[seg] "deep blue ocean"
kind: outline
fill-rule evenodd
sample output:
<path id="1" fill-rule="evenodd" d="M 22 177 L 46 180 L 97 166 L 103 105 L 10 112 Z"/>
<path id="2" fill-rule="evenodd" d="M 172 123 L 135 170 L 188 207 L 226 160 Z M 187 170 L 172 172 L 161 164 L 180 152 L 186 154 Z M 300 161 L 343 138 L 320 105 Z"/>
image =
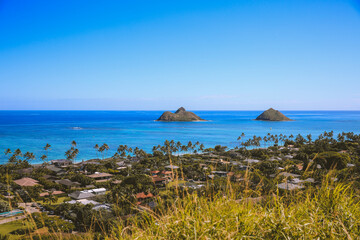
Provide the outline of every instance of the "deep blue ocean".
<path id="1" fill-rule="evenodd" d="M 6 148 L 13 150 L 20 148 L 23 153 L 27 151 L 34 153 L 37 157 L 32 163 L 42 162 L 38 159 L 43 153 L 43 148 L 48 142 L 52 147 L 48 154 L 50 160 L 64 158 L 64 152 L 71 147 L 71 141 L 76 140 L 80 152 L 77 161 L 98 157 L 93 145 L 107 143 L 110 147 L 108 156 L 114 153 L 120 144 L 134 147 L 138 147 L 150 152 L 154 145 L 162 144 L 166 139 L 184 142 L 193 141 L 199 141 L 207 147 L 219 144 L 234 147 L 237 143 L 236 139 L 243 131 L 248 138 L 255 135 L 264 137 L 267 133 L 293 135 L 301 134 L 305 135 L 310 133 L 315 137 L 324 131 L 345 132 L 351 131 L 360 134 L 360 111 L 281 111 L 287 116 L 296 121 L 288 122 L 266 122 L 253 120 L 263 111 L 193 111 L 204 119 L 210 120 L 206 122 L 159 122 L 153 121 L 161 115 L 163 111 L 0 111 L 0 163 L 6 162 L 7 158 L 3 153 Z"/>

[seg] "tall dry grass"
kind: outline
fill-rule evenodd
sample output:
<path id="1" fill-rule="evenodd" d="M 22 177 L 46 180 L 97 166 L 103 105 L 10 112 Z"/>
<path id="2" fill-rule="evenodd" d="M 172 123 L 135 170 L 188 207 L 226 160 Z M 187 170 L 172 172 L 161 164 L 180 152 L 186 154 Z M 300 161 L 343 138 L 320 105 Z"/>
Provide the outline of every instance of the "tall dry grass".
<path id="1" fill-rule="evenodd" d="M 195 194 L 188 195 L 185 199 L 176 201 L 172 208 L 159 215 L 151 212 L 144 212 L 142 221 L 134 222 L 128 227 L 118 224 L 108 238 L 113 239 L 360 239 L 360 206 L 357 198 L 351 190 L 350 185 L 339 184 L 333 185 L 325 180 L 321 189 L 313 189 L 282 197 L 277 194 L 268 197 L 259 202 L 248 199 L 236 200 L 229 196 L 218 195 L 212 200 L 205 197 L 199 197 Z"/>
<path id="2" fill-rule="evenodd" d="M 158 198 L 158 209 L 163 209 L 155 212 L 149 209 L 142 210 L 138 216 L 134 217 L 125 224 L 123 220 L 116 222 L 111 232 L 96 233 L 89 231 L 88 233 L 79 235 L 56 233 L 50 235 L 32 234 L 28 239 L 54 239 L 58 240 L 73 239 L 89 240 L 96 239 L 222 239 L 360 239 L 360 212 L 359 197 L 354 194 L 350 184 L 334 183 L 329 175 L 323 181 L 320 187 L 309 187 L 302 191 L 284 192 L 275 191 L 259 198 L 253 198 L 249 196 L 256 196 L 259 189 L 252 191 L 246 188 L 241 199 L 236 198 L 228 179 L 227 190 L 214 196 L 181 193 L 170 208 L 162 208 L 163 200 Z M 34 222 L 30 215 L 28 220 Z M 211 188 L 211 183 L 206 187 Z"/>

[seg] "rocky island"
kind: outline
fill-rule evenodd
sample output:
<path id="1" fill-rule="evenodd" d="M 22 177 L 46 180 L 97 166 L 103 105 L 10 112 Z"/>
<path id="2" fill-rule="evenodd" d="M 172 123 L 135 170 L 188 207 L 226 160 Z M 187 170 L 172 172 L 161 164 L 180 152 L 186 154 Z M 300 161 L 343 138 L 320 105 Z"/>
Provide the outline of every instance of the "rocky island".
<path id="1" fill-rule="evenodd" d="M 157 120 L 158 121 L 164 121 L 168 122 L 175 121 L 206 121 L 192 112 L 187 111 L 182 107 L 181 107 L 174 113 L 167 111 L 162 114 Z"/>
<path id="2" fill-rule="evenodd" d="M 256 118 L 255 120 L 266 121 L 292 121 L 291 119 L 287 117 L 279 111 L 272 108 L 269 109 L 265 111 Z"/>

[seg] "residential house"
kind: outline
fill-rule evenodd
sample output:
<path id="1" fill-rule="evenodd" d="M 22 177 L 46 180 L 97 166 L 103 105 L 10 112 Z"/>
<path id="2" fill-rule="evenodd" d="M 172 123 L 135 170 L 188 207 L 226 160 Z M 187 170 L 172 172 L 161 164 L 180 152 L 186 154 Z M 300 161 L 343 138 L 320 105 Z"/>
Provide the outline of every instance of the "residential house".
<path id="1" fill-rule="evenodd" d="M 58 167 L 63 167 L 68 166 L 72 164 L 72 161 L 65 159 L 58 159 L 56 160 L 52 160 L 51 163 L 52 164 Z"/>
<path id="2" fill-rule="evenodd" d="M 65 203 L 74 204 L 79 203 L 85 205 L 91 204 L 96 206 L 97 205 L 101 204 L 97 202 L 92 200 L 84 199 L 80 199 L 78 200 L 72 200 Z"/>
<path id="3" fill-rule="evenodd" d="M 152 176 L 152 180 L 156 186 L 160 187 L 165 185 L 166 183 L 166 178 L 162 178 L 157 176 Z"/>
<path id="4" fill-rule="evenodd" d="M 118 184 L 122 183 L 122 180 L 114 180 L 110 183 L 114 184 Z"/>
<path id="5" fill-rule="evenodd" d="M 138 205 L 143 204 L 143 203 L 148 201 L 150 199 L 154 197 L 155 196 L 151 193 L 146 194 L 143 192 L 136 194 L 137 203 Z"/>
<path id="6" fill-rule="evenodd" d="M 171 169 L 169 170 L 174 169 L 179 169 L 179 167 L 174 165 L 168 165 L 164 167 L 166 168 L 164 169 Z"/>
<path id="7" fill-rule="evenodd" d="M 75 188 L 80 186 L 80 183 L 76 182 L 72 182 L 71 180 L 67 179 L 59 179 L 61 180 L 56 180 L 55 182 L 62 185 L 66 186 L 68 188 Z"/>
<path id="8" fill-rule="evenodd" d="M 76 191 L 70 194 L 68 194 L 68 196 L 74 199 L 78 200 L 82 199 L 86 199 L 91 198 L 95 196 L 96 195 L 91 192 L 83 191 Z"/>
<path id="9" fill-rule="evenodd" d="M 102 173 L 96 172 L 93 174 L 87 176 L 89 177 L 96 180 L 96 182 L 105 182 L 110 180 L 113 175 L 109 173 Z"/>
<path id="10" fill-rule="evenodd" d="M 153 176 L 155 176 L 159 174 L 161 172 L 157 170 L 154 171 L 152 171 L 149 173 Z"/>
<path id="11" fill-rule="evenodd" d="M 260 162 L 260 160 L 254 159 L 246 159 L 242 161 L 249 163 L 247 164 L 250 164 L 256 163 Z"/>
<path id="12" fill-rule="evenodd" d="M 20 186 L 25 187 L 32 187 L 38 185 L 40 185 L 37 180 L 33 180 L 35 179 L 24 177 L 26 178 L 17 179 L 19 180 L 14 180 L 14 184 L 15 183 Z"/>
<path id="13" fill-rule="evenodd" d="M 65 172 L 64 169 L 62 169 L 58 167 L 57 167 L 54 165 L 49 165 L 45 167 L 47 168 L 45 169 L 47 169 L 57 174 L 58 175 L 59 175 Z"/>
<path id="14" fill-rule="evenodd" d="M 53 195 L 57 195 L 57 196 L 65 194 L 65 192 L 61 191 L 55 191 L 57 190 L 50 192 L 44 192 L 39 194 L 40 197 L 45 197 L 50 195 L 50 193 Z"/>
<path id="15" fill-rule="evenodd" d="M 159 174 L 164 178 L 169 181 L 171 181 L 173 178 L 173 172 L 171 171 L 163 171 Z"/>
<path id="16" fill-rule="evenodd" d="M 96 211 L 101 210 L 110 210 L 111 209 L 110 205 L 106 204 L 100 204 L 98 205 L 97 205 L 92 208 L 94 210 L 98 210 Z"/>

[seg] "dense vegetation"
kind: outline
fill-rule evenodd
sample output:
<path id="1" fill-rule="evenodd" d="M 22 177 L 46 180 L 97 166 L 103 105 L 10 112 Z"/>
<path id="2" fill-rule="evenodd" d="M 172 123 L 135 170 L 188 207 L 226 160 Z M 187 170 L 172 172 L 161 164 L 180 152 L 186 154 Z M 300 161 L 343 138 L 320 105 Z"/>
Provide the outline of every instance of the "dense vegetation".
<path id="1" fill-rule="evenodd" d="M 21 235 L 24 239 L 27 235 L 33 239 L 214 239 L 240 239 L 244 238 L 267 239 L 357 239 L 360 234 L 359 178 L 360 174 L 360 136 L 353 133 L 343 133 L 334 137 L 333 132 L 325 132 L 313 140 L 312 135 L 302 136 L 267 135 L 263 137 L 254 136 L 249 138 L 243 134 L 238 138 L 239 146 L 233 150 L 221 145 L 205 149 L 202 144 L 190 142 L 184 145 L 174 141 L 166 141 L 163 146 L 154 146 L 152 153 L 147 153 L 141 149 L 120 145 L 116 154 L 106 159 L 105 152 L 110 148 L 105 144 L 94 147 L 101 157 L 82 164 L 71 164 L 63 168 L 64 172 L 60 176 L 48 169 L 47 158 L 43 157 L 45 163 L 35 167 L 28 163 L 31 158 L 36 158 L 30 153 L 22 154 L 20 150 L 6 150 L 10 162 L 1 168 L 1 195 L 0 208 L 7 210 L 17 207 L 18 202 L 35 202 L 43 204 L 44 212 L 29 214 L 26 221 L 31 228 Z M 111 209 L 94 209 L 93 204 L 68 204 L 69 197 L 59 197 L 49 194 L 46 198 L 40 197 L 38 193 L 52 189 L 61 190 L 67 194 L 75 191 L 51 180 L 52 179 L 69 179 L 80 184 L 77 189 L 85 189 L 88 185 L 107 188 L 106 195 L 100 195 L 93 198 L 96 202 L 109 205 Z M 12 181 L 24 176 L 38 180 L 41 185 L 30 187 L 20 187 Z M 96 172 L 104 172 L 113 174 L 112 181 L 98 182 L 88 176 Z M 74 141 L 66 154 L 67 160 L 74 160 L 79 152 Z M 167 180 L 160 184 L 155 183 L 156 175 L 168 172 Z M 51 146 L 44 149 L 44 156 Z M 32 170 L 24 173 L 24 168 Z M 139 193 L 146 197 L 139 198 Z M 45 233 L 37 230 L 46 229 Z M 77 235 L 71 234 L 75 230 Z"/>

